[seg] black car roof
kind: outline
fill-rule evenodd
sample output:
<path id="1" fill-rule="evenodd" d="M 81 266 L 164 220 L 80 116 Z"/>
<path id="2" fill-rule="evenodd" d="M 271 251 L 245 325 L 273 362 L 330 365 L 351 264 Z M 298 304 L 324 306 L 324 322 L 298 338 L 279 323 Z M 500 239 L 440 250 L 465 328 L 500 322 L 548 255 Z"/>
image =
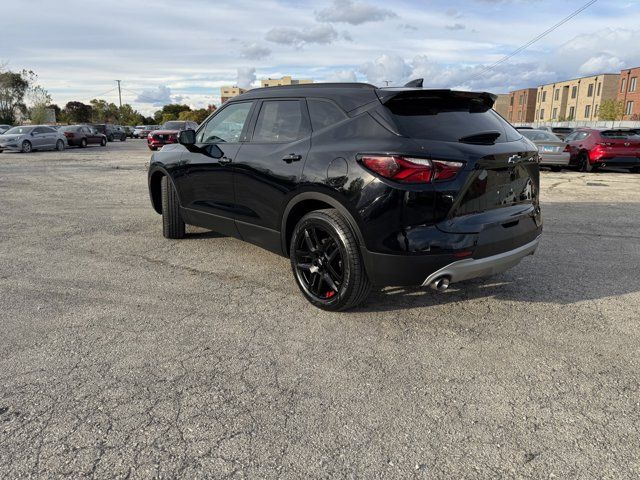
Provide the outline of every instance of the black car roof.
<path id="1" fill-rule="evenodd" d="M 314 84 L 305 84 L 285 86 L 267 87 L 252 89 L 245 93 L 233 98 L 230 102 L 253 99 L 259 99 L 293 97 L 310 97 L 325 98 L 333 101 L 344 110 L 348 112 L 373 101 L 377 100 L 376 87 L 370 84 L 364 83 L 316 83 Z"/>

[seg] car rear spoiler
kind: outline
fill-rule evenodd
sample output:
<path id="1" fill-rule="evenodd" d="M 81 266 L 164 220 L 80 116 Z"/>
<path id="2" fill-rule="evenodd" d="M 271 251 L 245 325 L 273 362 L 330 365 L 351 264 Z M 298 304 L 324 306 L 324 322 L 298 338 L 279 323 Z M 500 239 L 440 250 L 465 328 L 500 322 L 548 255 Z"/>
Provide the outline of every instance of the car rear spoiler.
<path id="1" fill-rule="evenodd" d="M 422 88 L 422 79 L 417 79 L 408 83 L 403 87 L 377 88 L 376 92 L 381 103 L 385 104 L 394 99 L 398 99 L 446 97 L 452 97 L 472 99 L 479 99 L 489 108 L 493 107 L 498 95 L 487 92 L 478 92 L 460 91 L 448 89 L 434 89 Z"/>

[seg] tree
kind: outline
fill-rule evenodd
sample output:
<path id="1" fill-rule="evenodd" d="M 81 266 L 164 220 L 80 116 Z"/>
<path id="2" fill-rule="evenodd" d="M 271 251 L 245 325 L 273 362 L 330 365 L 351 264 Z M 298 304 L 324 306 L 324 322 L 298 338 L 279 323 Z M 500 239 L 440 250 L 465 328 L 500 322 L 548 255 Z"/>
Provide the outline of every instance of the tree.
<path id="1" fill-rule="evenodd" d="M 29 90 L 28 96 L 31 104 L 32 105 L 29 110 L 29 117 L 32 124 L 41 124 L 51 121 L 48 107 L 51 102 L 51 97 L 45 89 L 39 86 L 32 86 Z"/>
<path id="2" fill-rule="evenodd" d="M 143 116 L 139 112 L 135 110 L 128 104 L 124 104 L 118 110 L 119 123 L 126 125 L 133 125 L 133 126 L 141 124 L 143 120 Z"/>
<path id="3" fill-rule="evenodd" d="M 181 120 L 186 120 L 193 121 L 199 124 L 203 122 L 210 114 L 212 112 L 207 109 L 201 108 L 203 109 L 191 110 L 189 111 L 185 110 L 180 113 L 178 119 Z"/>
<path id="4" fill-rule="evenodd" d="M 14 124 L 16 121 L 16 116 L 19 111 L 24 111 L 24 99 L 32 83 L 35 76 L 33 72 L 24 70 L 21 72 L 3 71 L 0 68 L 0 123 Z"/>
<path id="5" fill-rule="evenodd" d="M 155 112 L 154 115 L 155 121 L 159 123 L 163 123 L 167 121 L 178 120 L 180 113 L 184 111 L 189 111 L 192 109 L 187 105 L 174 104 L 170 104 L 162 107 L 162 109 Z"/>
<path id="6" fill-rule="evenodd" d="M 93 99 L 90 102 L 92 109 L 92 121 L 96 123 L 113 123 L 117 122 L 118 118 L 118 107 L 113 103 L 109 103 L 104 100 Z"/>
<path id="7" fill-rule="evenodd" d="M 624 111 L 624 105 L 622 101 L 618 101 L 614 99 L 609 99 L 602 102 L 599 112 L 599 119 L 602 120 L 614 121 L 622 119 Z"/>
<path id="8" fill-rule="evenodd" d="M 90 123 L 92 120 L 93 112 L 92 107 L 81 102 L 75 101 L 69 101 L 66 105 L 62 113 L 61 118 L 66 122 L 74 124 L 77 123 Z"/>

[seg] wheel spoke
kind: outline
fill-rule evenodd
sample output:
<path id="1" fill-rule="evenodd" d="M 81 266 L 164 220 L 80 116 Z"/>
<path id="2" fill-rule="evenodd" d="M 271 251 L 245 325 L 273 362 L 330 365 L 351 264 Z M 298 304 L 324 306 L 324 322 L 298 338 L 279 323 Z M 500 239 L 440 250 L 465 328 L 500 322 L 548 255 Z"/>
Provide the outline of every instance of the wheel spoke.
<path id="1" fill-rule="evenodd" d="M 314 273 L 312 276 L 312 280 L 310 288 L 312 292 L 316 295 L 319 295 L 320 291 L 320 287 L 322 282 L 322 278 L 319 273 Z"/>
<path id="2" fill-rule="evenodd" d="M 334 248 L 332 252 L 328 255 L 327 254 L 327 259 L 330 263 L 331 262 L 335 259 L 336 255 L 339 253 L 339 247 L 334 243 Z"/>
<path id="3" fill-rule="evenodd" d="M 321 243 L 318 238 L 316 228 L 312 226 L 311 229 L 311 234 L 312 240 L 315 246 L 316 247 L 314 251 L 319 249 L 321 247 Z"/>
<path id="4" fill-rule="evenodd" d="M 338 279 L 342 279 L 342 275 L 337 272 L 330 263 L 327 266 L 328 273 L 337 280 Z"/>
<path id="5" fill-rule="evenodd" d="M 312 254 L 309 252 L 310 251 L 297 249 L 296 252 L 296 257 L 304 257 L 308 258 L 312 257 Z"/>
<path id="6" fill-rule="evenodd" d="M 310 269 L 312 265 L 311 263 L 297 263 L 297 267 L 304 270 L 310 270 Z"/>
<path id="7" fill-rule="evenodd" d="M 327 284 L 330 288 L 336 292 L 338 292 L 338 287 L 331 277 L 328 273 L 324 273 L 322 278 Z"/>
<path id="8" fill-rule="evenodd" d="M 315 250 L 315 246 L 314 246 L 308 230 L 306 228 L 304 231 L 304 236 L 307 246 L 311 252 L 314 252 Z"/>

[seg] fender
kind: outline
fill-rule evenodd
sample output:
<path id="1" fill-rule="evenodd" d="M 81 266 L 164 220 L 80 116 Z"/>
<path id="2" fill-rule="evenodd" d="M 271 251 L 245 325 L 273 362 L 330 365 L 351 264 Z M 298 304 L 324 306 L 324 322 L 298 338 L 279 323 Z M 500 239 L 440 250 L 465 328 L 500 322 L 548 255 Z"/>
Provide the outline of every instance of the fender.
<path id="1" fill-rule="evenodd" d="M 315 191 L 303 191 L 291 199 L 284 210 L 281 223 L 281 241 L 282 251 L 286 256 L 287 248 L 286 227 L 289 214 L 295 205 L 303 201 L 310 200 L 317 200 L 328 204 L 339 211 L 351 227 L 355 234 L 359 245 L 362 248 L 365 244 L 359 225 L 349 210 L 337 199 L 327 194 Z"/>
<path id="2" fill-rule="evenodd" d="M 182 203 L 180 197 L 180 193 L 176 187 L 172 177 L 166 169 L 162 164 L 157 163 L 150 166 L 148 173 L 148 187 L 150 199 L 153 207 L 156 212 L 160 214 L 161 210 L 160 206 L 155 203 L 153 196 L 153 192 L 151 186 L 151 180 L 154 175 L 159 172 L 163 173 L 163 175 L 168 177 L 172 184 L 178 196 L 179 205 L 182 209 Z"/>

